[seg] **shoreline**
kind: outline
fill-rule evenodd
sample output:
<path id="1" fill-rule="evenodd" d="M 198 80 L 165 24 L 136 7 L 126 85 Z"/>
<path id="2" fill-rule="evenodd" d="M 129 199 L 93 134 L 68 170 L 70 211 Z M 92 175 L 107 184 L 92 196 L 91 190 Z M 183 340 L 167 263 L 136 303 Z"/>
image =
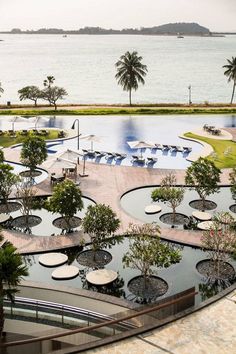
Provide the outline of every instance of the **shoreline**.
<path id="1" fill-rule="evenodd" d="M 169 103 L 165 104 L 162 103 L 158 104 L 135 104 L 131 106 L 124 104 L 59 104 L 56 111 L 51 106 L 45 105 L 39 105 L 36 107 L 33 105 L 13 104 L 9 106 L 5 105 L 0 105 L 0 115 L 130 115 L 128 114 L 137 115 L 150 115 L 193 114 L 236 114 L 236 104 L 219 103 L 203 104 L 190 104 L 192 105 L 177 103 Z"/>

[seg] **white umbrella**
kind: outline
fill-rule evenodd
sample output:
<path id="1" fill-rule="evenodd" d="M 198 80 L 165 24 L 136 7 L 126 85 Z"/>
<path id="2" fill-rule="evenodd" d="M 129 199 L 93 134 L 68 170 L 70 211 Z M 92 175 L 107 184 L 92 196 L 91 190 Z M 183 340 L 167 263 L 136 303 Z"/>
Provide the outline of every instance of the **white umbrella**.
<path id="1" fill-rule="evenodd" d="M 93 142 L 100 142 L 100 138 L 98 136 L 91 134 L 92 135 L 88 135 L 80 137 L 80 141 L 81 139 L 86 140 L 91 142 L 91 151 L 93 151 Z"/>
<path id="2" fill-rule="evenodd" d="M 62 151 L 57 154 L 57 157 L 63 159 L 69 160 L 75 163 L 79 162 L 78 161 L 78 159 L 81 155 L 82 156 L 84 155 L 82 154 L 77 151 L 71 150 L 72 149 L 68 149 L 63 151 Z"/>
<path id="3" fill-rule="evenodd" d="M 141 158 L 142 156 L 142 149 L 147 148 L 151 148 L 155 147 L 155 144 L 151 142 L 143 141 L 130 141 L 128 142 L 127 142 L 129 146 L 133 149 L 140 149 L 141 151 Z"/>
<path id="4" fill-rule="evenodd" d="M 12 117 L 7 121 L 12 122 L 12 129 L 14 132 L 14 124 L 17 123 L 24 122 L 28 122 L 32 120 L 32 117 L 26 118 L 28 117 L 19 116 L 16 116 Z"/>
<path id="5" fill-rule="evenodd" d="M 54 170 L 54 169 L 56 170 L 60 168 L 72 168 L 76 167 L 76 163 L 66 159 L 58 158 L 59 157 L 48 160 L 42 164 L 42 167 L 46 169 Z"/>

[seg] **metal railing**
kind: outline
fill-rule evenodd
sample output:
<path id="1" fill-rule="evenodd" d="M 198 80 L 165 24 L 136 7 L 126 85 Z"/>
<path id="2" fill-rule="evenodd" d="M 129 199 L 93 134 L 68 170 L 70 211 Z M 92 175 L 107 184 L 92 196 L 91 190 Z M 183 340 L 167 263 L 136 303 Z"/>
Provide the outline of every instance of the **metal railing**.
<path id="1" fill-rule="evenodd" d="M 114 325 L 118 325 L 124 328 L 126 325 L 126 332 L 122 333 L 122 338 L 125 338 L 136 333 L 133 331 L 139 330 L 140 333 L 148 328 L 152 326 L 154 328 L 164 321 L 159 320 L 164 318 L 162 313 L 159 317 L 159 314 L 169 307 L 174 307 L 175 311 L 174 314 L 181 312 L 181 304 L 187 303 L 187 308 L 193 306 L 195 296 L 197 292 L 190 289 L 184 293 L 186 294 L 169 301 L 165 301 L 161 304 L 144 307 L 144 309 L 130 310 L 128 315 L 121 315 L 114 319 L 106 319 L 101 323 L 94 324 L 90 326 L 64 331 L 59 333 L 55 333 L 43 336 L 10 342 L 1 343 L 0 346 L 5 347 L 23 346 L 34 343 L 53 340 L 54 341 L 60 338 L 64 337 L 68 338 L 68 336 L 88 333 L 89 334 L 107 327 L 112 329 Z M 94 341 L 95 344 L 91 343 L 94 340 L 90 338 L 87 343 L 82 343 L 83 349 L 84 351 L 84 345 L 90 345 L 97 346 L 98 340 Z M 111 330 L 109 340 L 110 342 L 115 340 L 114 334 Z M 72 343 L 73 348 L 77 352 L 80 350 L 78 345 Z M 71 346 L 68 352 L 73 352 Z M 117 337 L 119 339 L 120 332 Z M 62 352 L 66 352 L 65 348 Z"/>

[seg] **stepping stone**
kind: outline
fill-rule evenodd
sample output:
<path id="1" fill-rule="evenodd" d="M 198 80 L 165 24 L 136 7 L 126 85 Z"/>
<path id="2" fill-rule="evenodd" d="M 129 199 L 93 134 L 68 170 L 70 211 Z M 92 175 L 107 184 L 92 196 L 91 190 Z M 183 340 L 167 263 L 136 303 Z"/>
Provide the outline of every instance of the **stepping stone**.
<path id="1" fill-rule="evenodd" d="M 76 277 L 79 273 L 79 268 L 75 266 L 70 265 L 67 265 L 60 267 L 56 269 L 52 272 L 52 278 L 54 279 L 61 280 L 65 280 L 70 279 Z"/>
<path id="2" fill-rule="evenodd" d="M 204 221 L 197 224 L 197 226 L 198 228 L 205 231 L 206 230 L 210 230 L 214 224 L 213 221 Z M 218 226 L 219 229 L 222 229 L 220 228 L 222 227 Z"/>
<path id="3" fill-rule="evenodd" d="M 45 266 L 50 267 L 55 267 L 63 264 L 67 262 L 68 258 L 68 256 L 64 254 L 54 252 L 56 253 L 49 253 L 41 255 L 40 255 L 38 259 L 39 263 Z"/>
<path id="4" fill-rule="evenodd" d="M 0 214 L 0 224 L 5 222 L 9 220 L 10 218 L 10 216 L 6 214 Z"/>
<path id="5" fill-rule="evenodd" d="M 153 214 L 158 213 L 163 209 L 158 205 L 149 205 L 145 207 L 145 213 L 148 214 Z"/>
<path id="6" fill-rule="evenodd" d="M 192 216 L 199 220 L 206 221 L 211 220 L 212 217 L 211 214 L 210 214 L 206 212 L 197 211 L 193 211 L 192 214 Z"/>
<path id="7" fill-rule="evenodd" d="M 118 273 L 112 270 L 106 269 L 100 269 L 98 270 L 92 271 L 88 273 L 87 272 L 86 279 L 87 281 L 92 284 L 97 285 L 105 285 L 110 283 L 117 279 L 118 275 Z"/>

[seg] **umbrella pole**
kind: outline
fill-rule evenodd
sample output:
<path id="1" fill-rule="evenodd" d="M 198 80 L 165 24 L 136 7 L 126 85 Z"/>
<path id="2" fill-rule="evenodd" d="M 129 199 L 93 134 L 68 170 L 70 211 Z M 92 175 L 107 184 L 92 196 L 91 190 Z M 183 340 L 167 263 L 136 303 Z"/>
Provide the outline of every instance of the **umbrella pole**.
<path id="1" fill-rule="evenodd" d="M 89 174 L 85 174 L 85 153 L 83 156 L 83 170 L 82 174 L 79 174 L 80 177 L 87 177 L 88 175 Z"/>

